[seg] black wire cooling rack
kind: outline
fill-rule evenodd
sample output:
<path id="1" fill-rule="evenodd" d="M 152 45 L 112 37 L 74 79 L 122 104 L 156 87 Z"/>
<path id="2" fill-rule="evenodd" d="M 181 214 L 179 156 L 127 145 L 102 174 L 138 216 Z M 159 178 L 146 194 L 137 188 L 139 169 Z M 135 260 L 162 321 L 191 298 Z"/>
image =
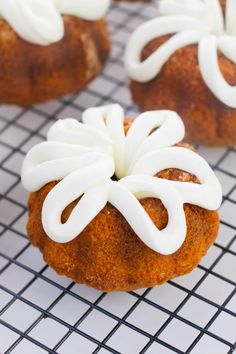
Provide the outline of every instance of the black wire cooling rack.
<path id="1" fill-rule="evenodd" d="M 108 15 L 110 30 L 113 40 L 112 56 L 102 75 L 80 94 L 66 97 L 61 100 L 35 106 L 28 110 L 12 106 L 0 106 L 0 190 L 1 194 L 0 211 L 0 353 L 26 354 L 51 353 L 76 354 L 97 353 L 116 353 L 133 354 L 140 353 L 157 354 L 180 353 L 207 354 L 225 354 L 234 352 L 236 336 L 236 178 L 236 149 L 212 149 L 200 148 L 199 151 L 211 164 L 223 185 L 224 199 L 220 212 L 222 220 L 219 237 L 199 266 L 189 275 L 181 277 L 153 289 L 142 289 L 133 292 L 108 294 L 75 284 L 65 277 L 59 277 L 44 263 L 38 250 L 31 247 L 25 232 L 25 226 L 27 218 L 27 194 L 21 186 L 19 173 L 22 160 L 30 147 L 43 140 L 50 125 L 58 118 L 74 117 L 79 118 L 82 111 L 87 107 L 115 102 L 122 104 L 128 114 L 137 114 L 133 108 L 122 62 L 124 46 L 130 33 L 141 23 L 155 15 L 156 11 L 155 5 L 127 4 L 113 5 Z"/>

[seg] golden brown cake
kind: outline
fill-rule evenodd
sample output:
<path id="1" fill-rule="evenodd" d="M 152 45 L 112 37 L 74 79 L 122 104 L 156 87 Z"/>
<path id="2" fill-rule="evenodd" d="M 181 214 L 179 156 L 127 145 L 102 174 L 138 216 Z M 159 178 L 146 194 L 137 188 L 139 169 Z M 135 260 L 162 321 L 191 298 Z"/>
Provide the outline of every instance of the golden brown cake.
<path id="1" fill-rule="evenodd" d="M 29 199 L 29 217 L 27 229 L 31 243 L 40 249 L 46 262 L 59 274 L 68 276 L 79 284 L 85 284 L 107 292 L 122 290 L 129 290 L 161 284 L 174 277 L 188 273 L 197 265 L 217 236 L 219 219 L 216 209 L 221 203 L 221 189 L 215 176 L 205 161 L 193 151 L 189 145 L 177 142 L 182 138 L 184 130 L 181 120 L 174 112 L 160 111 L 138 117 L 134 124 L 131 119 L 123 120 L 121 107 L 116 105 L 106 107 L 90 109 L 85 112 L 83 117 L 84 125 L 72 120 L 59 121 L 49 130 L 48 142 L 36 146 L 27 156 L 23 165 L 22 180 L 25 187 L 32 192 Z M 104 203 L 87 223 L 83 222 L 84 214 L 89 212 L 98 201 L 102 187 L 97 188 L 92 197 L 90 206 L 77 213 L 78 206 L 82 207 L 83 199 L 94 187 L 88 181 L 89 177 L 96 186 L 96 179 L 100 180 L 102 171 L 108 167 L 98 160 L 104 157 L 94 155 L 98 162 L 97 171 L 93 164 L 87 162 L 93 158 L 89 155 L 81 156 L 87 160 L 83 168 L 81 160 L 76 161 L 81 168 L 72 172 L 60 181 L 55 177 L 59 170 L 67 169 L 69 161 L 64 159 L 69 153 L 76 157 L 81 146 L 92 149 L 96 155 L 102 145 L 102 140 L 97 146 L 93 141 L 105 138 L 101 133 L 105 124 L 113 140 L 115 132 L 111 127 L 112 123 L 118 132 L 121 124 L 124 128 L 113 147 L 115 169 L 110 171 L 109 191 Z M 126 141 L 127 149 L 125 155 L 129 157 L 129 149 L 137 152 L 135 145 L 139 139 L 139 156 L 133 166 L 133 170 L 122 170 L 122 159 L 116 160 L 116 149 L 122 150 L 121 135 Z M 57 209 L 56 193 L 65 193 L 65 200 L 72 191 L 71 202 L 61 200 L 64 206 Z M 143 127 L 149 125 L 148 129 L 145 133 L 146 138 L 141 143 L 140 136 Z M 153 178 L 147 171 L 150 166 L 150 160 L 156 172 Z M 87 127 L 91 128 L 90 134 L 92 139 L 88 144 Z M 76 145 L 66 147 L 64 143 L 69 140 Z M 61 152 L 53 153 L 54 149 L 64 149 L 63 158 Z M 76 229 L 80 223 L 84 225 L 77 235 Z M 44 156 L 50 148 L 47 161 L 39 156 Z M 170 148 L 168 142 L 171 138 L 175 146 Z M 140 162 L 144 175 L 138 172 Z M 152 227 L 156 230 L 152 236 L 149 231 Z M 194 167 L 185 163 L 189 158 Z M 51 170 L 49 180 L 46 176 L 48 169 Z M 53 223 L 54 212 L 58 222 Z M 161 168 L 170 165 L 176 165 L 172 168 Z M 191 199 L 195 204 L 185 202 Z M 59 136 L 63 144 L 59 145 Z M 73 194 L 77 189 L 82 191 Z M 191 192 L 188 186 L 194 189 Z M 161 147 L 166 140 L 166 145 Z M 81 183 L 84 174 L 85 179 Z M 132 189 L 137 187 L 136 192 Z"/>
<path id="2" fill-rule="evenodd" d="M 58 18 L 56 24 L 53 23 L 53 19 L 49 18 L 52 23 L 52 33 L 58 25 L 58 31 L 53 38 L 48 37 L 43 33 L 36 33 L 32 38 L 21 29 L 22 24 L 18 18 L 16 30 L 12 29 L 15 24 L 13 20 L 9 19 L 10 23 L 6 20 L 7 16 L 0 19 L 0 46 L 1 50 L 0 63 L 1 70 L 0 87 L 0 102 L 18 104 L 24 106 L 28 106 L 33 104 L 51 99 L 55 99 L 67 94 L 71 94 L 81 90 L 97 75 L 101 72 L 103 66 L 108 58 L 110 50 L 110 41 L 107 29 L 106 21 L 102 19 L 90 20 L 84 19 L 85 13 L 78 9 L 78 13 L 82 12 L 82 18 L 75 15 L 66 14 L 62 17 L 60 13 L 57 14 Z M 38 19 L 35 13 L 35 27 Z M 31 23 L 27 24 L 30 30 Z M 42 17 L 45 15 L 42 9 Z M 8 13 L 5 9 L 6 16 Z M 0 13 L 2 13 L 1 6 Z"/>
<path id="3" fill-rule="evenodd" d="M 233 57 L 234 48 L 236 41 L 235 33 L 230 26 L 231 18 L 233 2 L 228 1 L 212 1 L 212 4 L 199 1 L 199 10 L 195 13 L 191 6 L 191 0 L 184 5 L 174 0 L 160 0 L 160 11 L 165 16 L 152 20 L 154 24 L 147 23 L 134 34 L 130 41 L 134 41 L 137 34 L 141 39 L 149 24 L 149 32 L 154 34 L 150 40 L 141 43 L 140 65 L 132 53 L 137 49 L 130 43 L 126 56 L 126 64 L 128 72 L 131 78 L 130 87 L 134 101 L 142 111 L 154 109 L 173 109 L 182 117 L 186 127 L 186 140 L 190 142 L 212 146 L 234 146 L 236 142 L 236 66 Z M 154 73 L 145 77 L 144 70 L 141 66 L 146 61 L 146 66 L 152 67 Z M 212 30 L 207 29 L 205 34 L 200 33 L 211 19 L 213 24 Z M 199 28 L 197 33 L 187 38 L 184 32 L 196 30 L 199 21 Z M 178 14 L 175 25 L 176 31 L 173 28 L 174 15 Z M 226 39 L 224 27 L 228 25 L 228 36 Z M 216 60 L 216 41 L 218 41 L 218 57 Z M 228 5 L 227 17 L 224 11 Z M 152 55 L 156 57 L 149 61 Z M 171 32 L 177 32 L 174 36 Z M 224 22 L 222 26 L 224 13 Z M 166 26 L 164 30 L 162 25 Z"/>

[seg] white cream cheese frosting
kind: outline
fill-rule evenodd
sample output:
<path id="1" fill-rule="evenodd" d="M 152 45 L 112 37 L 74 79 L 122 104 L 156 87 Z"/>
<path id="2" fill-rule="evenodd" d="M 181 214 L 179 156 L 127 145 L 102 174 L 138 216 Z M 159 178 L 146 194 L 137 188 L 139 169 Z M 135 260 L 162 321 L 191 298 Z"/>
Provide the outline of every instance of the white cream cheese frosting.
<path id="1" fill-rule="evenodd" d="M 137 235 L 147 246 L 160 253 L 166 255 L 173 253 L 180 248 L 186 237 L 186 221 L 183 207 L 185 202 L 211 210 L 215 210 L 220 206 L 222 197 L 221 187 L 214 173 L 205 160 L 194 152 L 184 148 L 171 146 L 183 140 L 185 130 L 181 118 L 174 112 L 165 110 L 161 111 L 152 111 L 141 114 L 132 124 L 127 134 L 124 133 L 124 111 L 118 104 L 85 110 L 82 117 L 83 123 L 70 119 L 60 120 L 55 123 L 48 132 L 47 141 L 37 145 L 29 151 L 23 163 L 22 170 L 22 182 L 24 187 L 31 192 L 37 191 L 48 183 L 54 181 L 58 181 L 55 187 L 50 191 L 45 199 L 42 210 L 42 222 L 45 232 L 52 240 L 62 243 L 68 242 L 79 236 L 82 231 L 105 206 L 109 202 L 122 214 Z M 165 229 L 159 230 L 154 224 L 138 200 L 147 197 L 157 198 L 162 201 L 168 212 L 168 223 Z M 196 175 L 199 179 L 201 184 L 171 181 L 154 177 L 158 172 L 169 168 L 177 168 Z M 65 224 L 60 221 L 64 209 L 73 201 L 81 197 Z M 111 179 L 115 173 L 118 181 Z"/>
<path id="2" fill-rule="evenodd" d="M 160 17 L 155 18 L 143 24 L 132 34 L 127 46 L 125 56 L 125 64 L 128 72 L 131 78 L 139 82 L 147 82 L 155 78 L 160 72 L 163 66 L 175 51 L 186 46 L 196 44 L 198 45 L 198 52 L 199 68 L 205 83 L 219 101 L 232 108 L 236 108 L 236 87 L 229 84 L 222 75 L 218 62 L 218 51 L 236 64 L 236 0 L 226 0 L 226 11 L 224 17 L 219 0 L 160 0 L 159 7 Z M 152 40 L 165 35 L 172 35 L 170 39 L 163 44 L 145 60 L 141 62 L 141 54 L 145 46 Z"/>
<path id="3" fill-rule="evenodd" d="M 4 18 L 11 26 L 18 35 L 25 40 L 31 43 L 41 45 L 48 45 L 56 42 L 62 39 L 64 35 L 64 25 L 62 15 L 65 14 L 80 17 L 83 19 L 93 21 L 102 18 L 106 13 L 110 4 L 110 0 L 0 0 L 0 16 Z"/>

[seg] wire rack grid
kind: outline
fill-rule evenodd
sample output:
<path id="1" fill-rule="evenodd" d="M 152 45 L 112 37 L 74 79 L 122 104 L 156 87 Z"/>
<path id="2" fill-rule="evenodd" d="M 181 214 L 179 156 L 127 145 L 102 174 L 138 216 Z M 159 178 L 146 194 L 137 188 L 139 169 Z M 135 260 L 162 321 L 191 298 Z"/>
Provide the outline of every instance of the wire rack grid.
<path id="1" fill-rule="evenodd" d="M 25 226 L 27 219 L 27 195 L 20 183 L 20 167 L 25 154 L 32 146 L 44 140 L 49 126 L 58 118 L 74 117 L 79 118 L 82 111 L 89 106 L 102 105 L 111 102 L 119 102 L 125 107 L 127 114 L 137 114 L 132 104 L 122 60 L 125 43 L 130 33 L 141 23 L 152 17 L 157 11 L 154 4 L 120 4 L 112 6 L 108 16 L 110 30 L 113 40 L 113 48 L 111 58 L 102 75 L 94 81 L 81 94 L 65 97 L 61 100 L 35 106 L 28 110 L 13 106 L 1 105 L 0 110 L 0 254 L 0 354 L 28 354 L 59 353 L 63 354 L 108 353 L 134 354 L 139 353 L 157 354 L 180 353 L 205 354 L 220 354 L 233 353 L 235 348 L 236 332 L 236 155 L 236 149 L 208 149 L 200 147 L 199 151 L 210 163 L 223 185 L 224 199 L 220 210 L 221 222 L 219 237 L 199 266 L 189 275 L 177 278 L 159 287 L 123 293 L 108 294 L 73 283 L 68 278 L 57 276 L 44 262 L 38 250 L 31 246 L 25 232 Z"/>

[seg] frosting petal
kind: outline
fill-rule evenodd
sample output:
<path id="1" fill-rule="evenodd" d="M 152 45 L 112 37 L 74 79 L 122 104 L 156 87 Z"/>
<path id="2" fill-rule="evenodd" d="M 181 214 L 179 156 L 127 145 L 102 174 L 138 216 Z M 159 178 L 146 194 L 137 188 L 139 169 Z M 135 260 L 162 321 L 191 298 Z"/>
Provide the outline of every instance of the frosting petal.
<path id="1" fill-rule="evenodd" d="M 77 169 L 73 172 L 69 174 L 63 179 L 50 191 L 45 200 L 42 211 L 42 221 L 46 233 L 54 240 L 62 243 L 69 242 L 77 236 L 105 206 L 107 202 L 110 184 L 109 178 L 114 174 L 114 165 L 112 159 L 103 154 L 97 154 L 93 152 L 82 157 Z M 63 211 L 67 206 L 82 196 L 80 200 L 72 211 L 68 219 L 64 224 L 61 220 Z"/>
<path id="2" fill-rule="evenodd" d="M 227 34 L 233 34 L 235 37 L 236 33 L 236 23 L 235 19 L 236 9 L 236 2 L 233 0 L 227 0 L 226 5 L 226 15 L 225 13 L 226 19 L 226 30 Z"/>
<path id="3" fill-rule="evenodd" d="M 112 152 L 113 158 L 115 162 L 115 172 L 118 178 L 122 178 L 125 174 L 125 136 L 123 124 L 124 120 L 124 112 L 121 106 L 117 104 L 95 108 L 90 108 L 86 110 L 82 116 L 82 121 L 91 127 L 96 127 L 107 135 L 112 142 Z"/>
<path id="4" fill-rule="evenodd" d="M 144 175 L 124 177 L 117 183 L 113 183 L 109 196 L 109 202 L 118 209 L 125 218 L 135 232 L 146 245 L 155 251 L 165 255 L 171 254 L 181 247 L 185 239 L 186 233 L 186 222 L 183 207 L 183 203 L 179 194 L 170 184 L 167 184 L 165 180 L 158 180 L 152 177 L 148 177 Z M 136 193 L 139 199 L 151 197 L 160 199 L 168 211 L 168 224 L 165 229 L 160 231 L 154 224 L 135 196 Z"/>
<path id="5" fill-rule="evenodd" d="M 108 135 L 102 132 L 95 127 L 89 127 L 86 125 L 79 122 L 74 119 L 70 119 L 59 120 L 50 128 L 47 137 L 48 141 L 54 141 L 63 142 L 67 144 L 71 144 L 80 145 L 92 148 L 99 148 L 106 152 L 110 150 L 112 142 Z"/>
<path id="6" fill-rule="evenodd" d="M 166 169 L 173 168 L 179 169 L 194 175 L 200 180 L 201 184 L 185 182 L 166 181 L 169 183 L 179 191 L 185 203 L 189 203 L 200 206 L 209 210 L 215 210 L 219 208 L 221 203 L 222 195 L 220 183 L 206 161 L 196 153 L 188 149 L 179 147 L 169 147 L 161 149 L 155 150 L 140 158 L 134 165 L 129 175 L 137 175 L 141 174 L 153 176 L 157 174 L 157 173 Z"/>
<path id="7" fill-rule="evenodd" d="M 61 182 L 49 193 L 45 200 L 42 212 L 42 221 L 44 226 L 45 232 L 49 235 L 51 239 L 57 242 L 64 243 L 71 241 L 80 234 L 83 230 L 105 206 L 107 202 L 107 198 L 109 187 L 109 180 L 102 182 L 98 185 L 92 187 L 83 193 L 83 191 L 83 190 L 75 188 L 73 193 L 68 194 L 68 198 L 63 199 L 64 205 L 61 204 L 61 197 L 66 193 L 59 193 L 65 189 L 69 193 L 68 185 L 76 180 L 71 177 L 77 178 L 77 172 L 69 176 Z M 61 222 L 62 213 L 66 207 L 70 203 L 73 198 L 78 198 L 83 194 L 83 196 L 73 210 L 68 220 L 64 223 Z M 58 204 L 54 205 L 56 201 Z M 80 178 L 78 182 L 81 182 Z"/>
<path id="8" fill-rule="evenodd" d="M 91 163 L 91 160 L 94 161 L 94 154 L 90 155 L 94 150 L 83 146 L 66 144 L 57 142 L 44 142 L 31 149 L 24 160 L 22 167 L 22 183 L 29 191 L 33 192 L 38 190 L 48 183 L 53 181 L 57 181 L 62 179 L 74 171 L 81 168 L 85 165 Z M 95 150 L 99 151 L 99 149 Z"/>
<path id="9" fill-rule="evenodd" d="M 200 70 L 203 78 L 206 84 L 209 88 L 220 101 L 232 108 L 236 108 L 236 86 L 230 86 L 224 78 L 220 70 L 218 62 L 217 45 L 217 40 L 216 36 L 210 35 L 203 38 L 199 45 L 199 58 Z M 223 51 L 226 52 L 226 50 Z"/>
<path id="10" fill-rule="evenodd" d="M 175 112 L 166 110 L 160 110 L 157 115 L 157 111 L 151 111 L 143 113 L 135 119 L 128 132 L 126 140 L 126 157 L 127 175 L 136 161 L 136 160 L 144 156 L 151 151 L 174 145 L 181 141 L 184 137 L 185 133 L 185 128 L 183 123 L 179 116 Z"/>

